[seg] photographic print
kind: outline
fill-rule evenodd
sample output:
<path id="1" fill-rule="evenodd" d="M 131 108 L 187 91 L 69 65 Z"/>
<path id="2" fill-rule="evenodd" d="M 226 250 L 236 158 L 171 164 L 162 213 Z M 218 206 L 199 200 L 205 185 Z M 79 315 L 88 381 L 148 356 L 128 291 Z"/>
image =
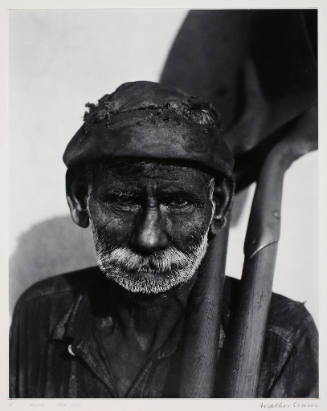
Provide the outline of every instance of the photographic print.
<path id="1" fill-rule="evenodd" d="M 10 328 L 9 399 L 136 398 L 300 398 L 315 399 L 319 398 L 318 333 L 318 188 L 317 9 L 243 9 L 101 8 L 97 9 L 13 9 L 9 11 L 10 258 L 9 275 Z"/>

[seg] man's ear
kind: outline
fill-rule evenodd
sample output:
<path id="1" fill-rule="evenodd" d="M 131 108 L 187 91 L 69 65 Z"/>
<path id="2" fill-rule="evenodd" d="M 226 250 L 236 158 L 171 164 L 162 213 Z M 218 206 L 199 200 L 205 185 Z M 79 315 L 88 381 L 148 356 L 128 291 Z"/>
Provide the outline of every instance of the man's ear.
<path id="1" fill-rule="evenodd" d="M 71 217 L 75 224 L 83 228 L 87 228 L 89 225 L 89 216 L 87 206 L 87 200 L 88 196 L 89 186 L 85 178 L 81 179 L 67 172 L 66 177 L 66 196 L 68 204 L 70 211 Z"/>
<path id="2" fill-rule="evenodd" d="M 217 234 L 217 232 L 225 226 L 231 207 L 232 200 L 233 194 L 233 188 L 227 179 L 223 178 L 220 182 L 215 182 L 215 186 L 213 192 L 213 200 L 215 204 L 215 210 L 213 218 L 211 223 L 210 230 L 213 235 Z"/>

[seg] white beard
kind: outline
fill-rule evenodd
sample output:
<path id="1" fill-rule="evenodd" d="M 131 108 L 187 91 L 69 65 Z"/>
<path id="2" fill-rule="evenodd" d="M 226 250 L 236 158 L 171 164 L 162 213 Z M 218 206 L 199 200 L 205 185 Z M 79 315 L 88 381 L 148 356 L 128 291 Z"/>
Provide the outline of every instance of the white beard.
<path id="1" fill-rule="evenodd" d="M 189 252 L 185 253 L 180 251 L 173 246 L 164 250 L 157 251 L 148 256 L 139 255 L 128 248 L 118 247 L 114 249 L 108 249 L 106 242 L 101 239 L 91 221 L 91 223 L 97 255 L 97 261 L 100 268 L 107 278 L 112 280 L 125 289 L 133 293 L 154 294 L 165 292 L 178 285 L 186 282 L 191 279 L 196 272 L 205 255 L 208 244 L 208 230 L 202 237 L 199 245 L 192 248 Z"/>

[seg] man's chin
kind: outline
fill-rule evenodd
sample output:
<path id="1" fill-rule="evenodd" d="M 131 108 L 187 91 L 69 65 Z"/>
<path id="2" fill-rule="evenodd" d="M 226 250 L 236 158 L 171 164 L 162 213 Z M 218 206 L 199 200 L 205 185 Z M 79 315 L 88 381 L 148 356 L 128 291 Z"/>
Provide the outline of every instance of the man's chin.
<path id="1" fill-rule="evenodd" d="M 174 276 L 170 273 L 155 273 L 148 270 L 128 274 L 124 270 L 124 274 L 116 272 L 113 269 L 109 270 L 101 268 L 106 277 L 106 278 L 114 282 L 127 291 L 137 294 L 158 294 L 166 292 L 188 281 L 192 276 L 183 274 Z"/>

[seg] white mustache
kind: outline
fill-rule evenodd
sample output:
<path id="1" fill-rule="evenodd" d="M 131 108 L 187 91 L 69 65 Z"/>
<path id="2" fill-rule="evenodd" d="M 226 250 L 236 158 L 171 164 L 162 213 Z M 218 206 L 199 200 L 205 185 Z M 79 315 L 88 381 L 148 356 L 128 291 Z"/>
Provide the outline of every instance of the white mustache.
<path id="1" fill-rule="evenodd" d="M 187 265 L 189 261 L 189 256 L 173 247 L 161 251 L 157 251 L 148 256 L 142 256 L 125 247 L 119 247 L 106 254 L 104 258 L 107 261 L 101 261 L 104 263 L 118 265 L 125 268 L 124 269 L 136 272 L 151 272 L 156 271 L 157 273 L 161 273 L 177 269 L 181 269 Z M 100 255 L 104 255 L 101 252 Z"/>
<path id="2" fill-rule="evenodd" d="M 167 291 L 179 284 L 187 282 L 196 272 L 206 252 L 208 241 L 208 232 L 203 236 L 200 243 L 183 252 L 174 247 L 170 247 L 164 250 L 155 251 L 150 256 L 143 256 L 136 253 L 127 247 L 118 247 L 116 248 L 108 247 L 105 241 L 101 241 L 96 231 L 93 232 L 97 254 L 98 265 L 107 278 L 114 281 L 119 285 L 129 291 L 134 293 L 155 294 Z"/>

